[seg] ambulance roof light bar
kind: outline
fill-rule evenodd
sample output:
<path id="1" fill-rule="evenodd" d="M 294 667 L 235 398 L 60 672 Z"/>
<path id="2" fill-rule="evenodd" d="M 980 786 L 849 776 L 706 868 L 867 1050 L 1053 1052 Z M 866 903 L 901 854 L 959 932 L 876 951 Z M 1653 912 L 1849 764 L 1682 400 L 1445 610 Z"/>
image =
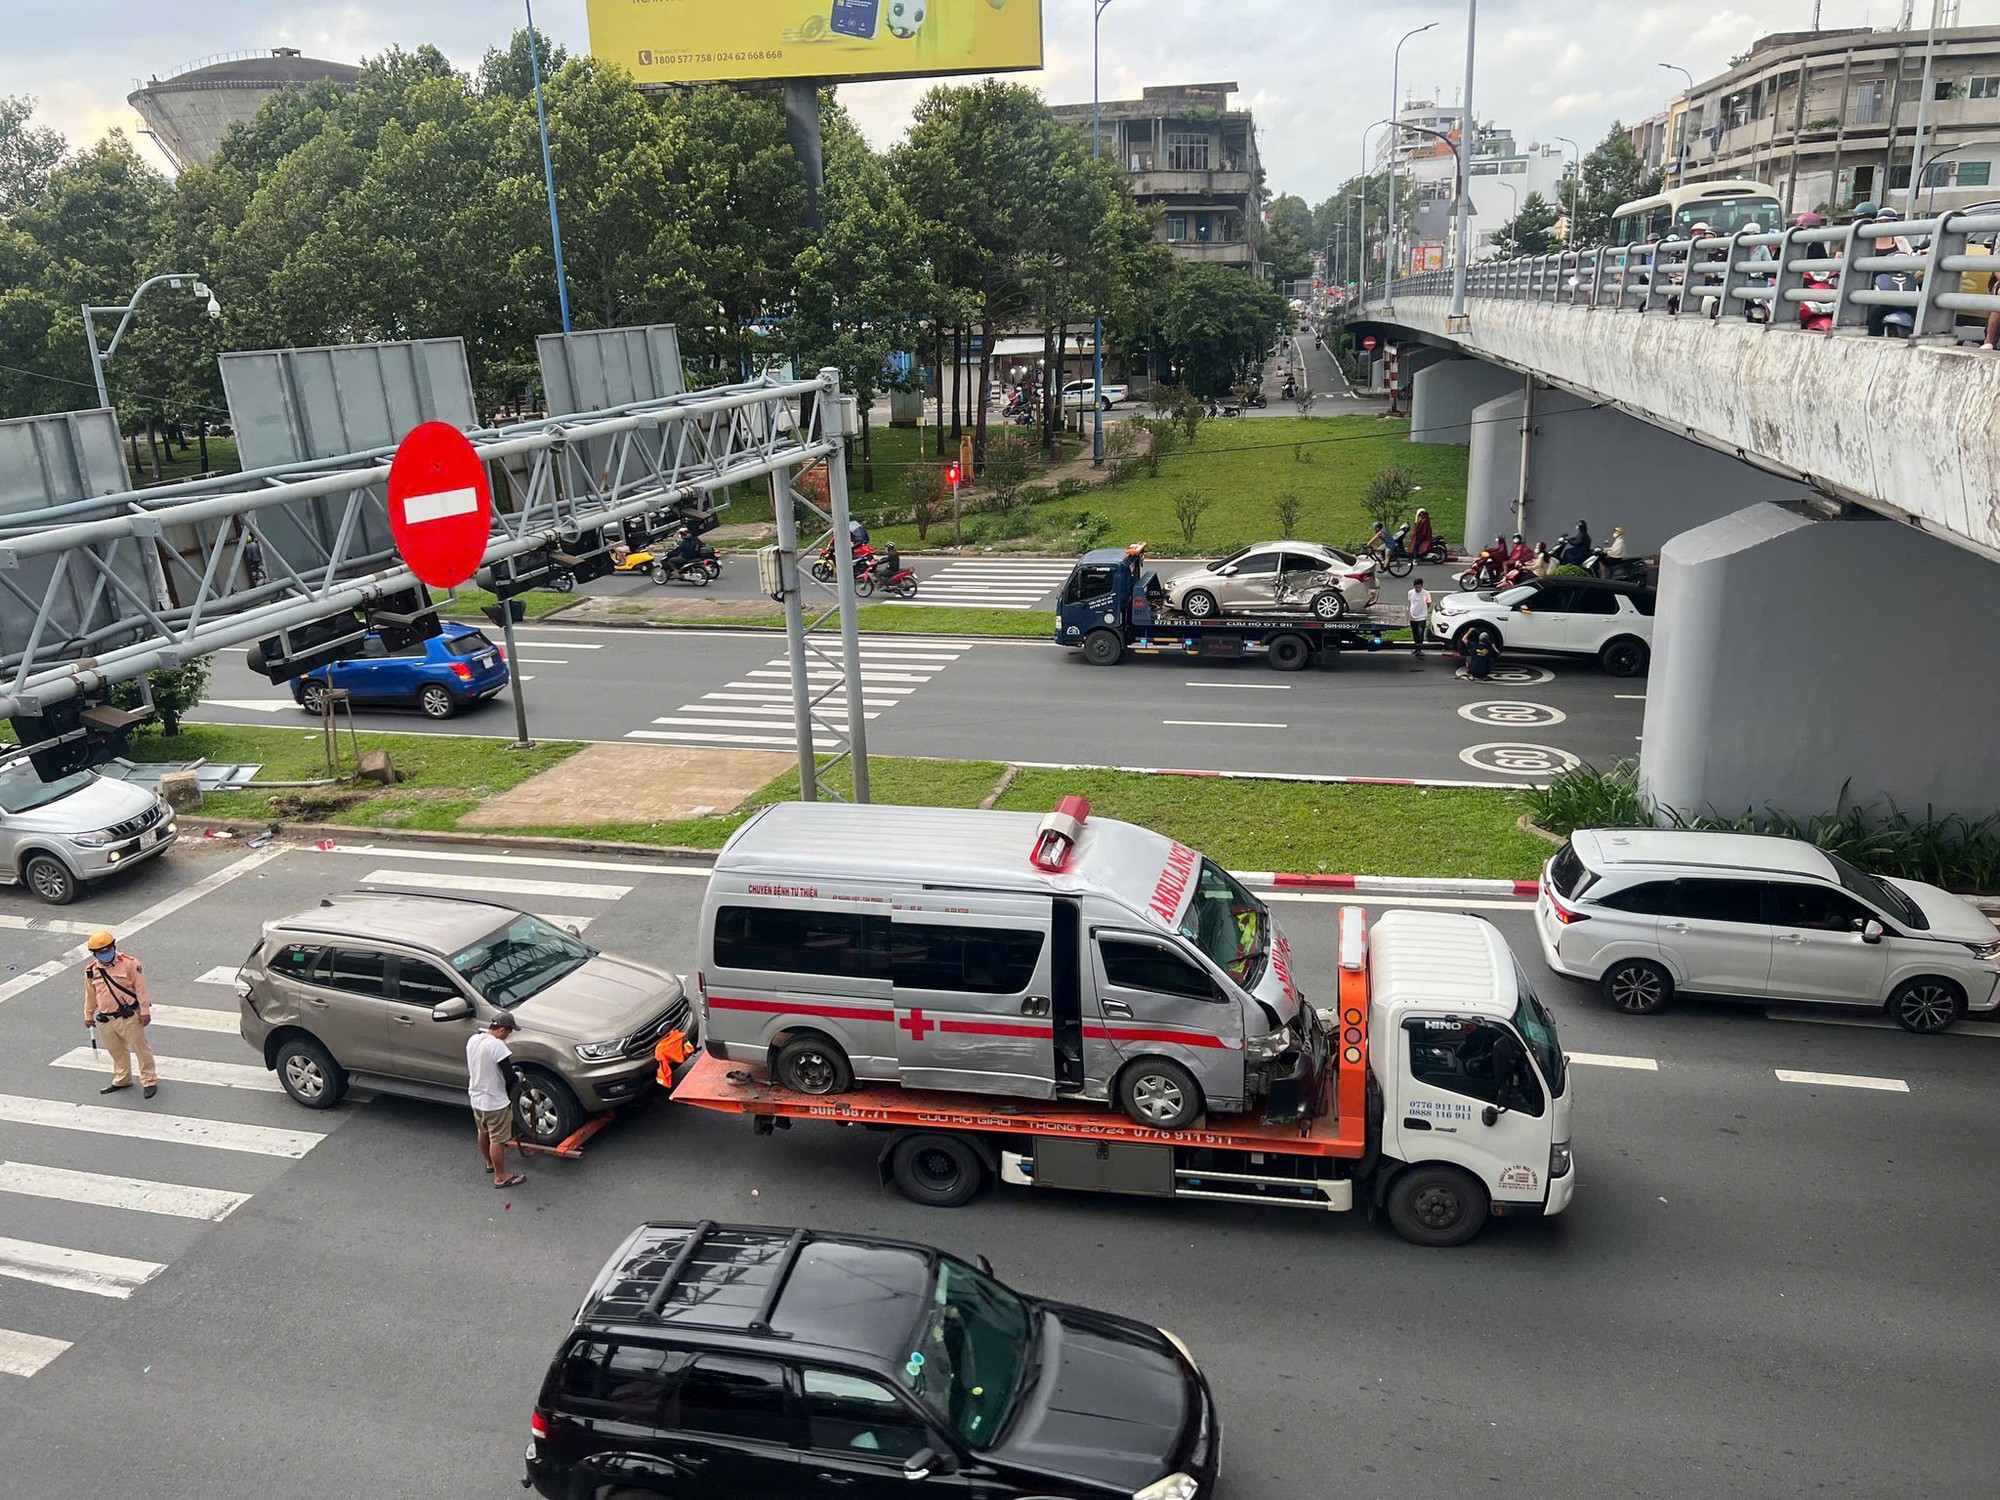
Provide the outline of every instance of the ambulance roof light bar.
<path id="1" fill-rule="evenodd" d="M 1054 811 L 1047 815 L 1039 826 L 1031 854 L 1031 862 L 1039 869 L 1053 873 L 1064 870 L 1076 844 L 1080 841 L 1090 810 L 1087 799 L 1077 794 L 1061 798 Z"/>

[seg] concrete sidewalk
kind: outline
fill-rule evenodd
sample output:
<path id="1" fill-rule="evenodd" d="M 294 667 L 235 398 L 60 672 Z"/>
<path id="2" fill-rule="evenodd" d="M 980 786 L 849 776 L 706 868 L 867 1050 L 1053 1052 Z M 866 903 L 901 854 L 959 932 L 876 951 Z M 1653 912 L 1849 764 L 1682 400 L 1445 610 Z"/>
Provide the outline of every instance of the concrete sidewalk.
<path id="1" fill-rule="evenodd" d="M 673 822 L 731 812 L 758 789 L 796 765 L 796 757 L 779 752 L 626 744 L 592 744 L 556 765 L 491 798 L 459 820 L 462 828 L 587 827 Z"/>

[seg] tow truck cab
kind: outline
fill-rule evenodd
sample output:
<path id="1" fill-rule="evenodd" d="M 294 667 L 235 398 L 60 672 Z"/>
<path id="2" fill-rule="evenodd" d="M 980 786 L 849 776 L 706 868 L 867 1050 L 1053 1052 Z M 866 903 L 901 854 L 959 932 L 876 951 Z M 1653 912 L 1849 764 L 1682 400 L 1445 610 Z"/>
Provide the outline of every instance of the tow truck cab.
<path id="1" fill-rule="evenodd" d="M 1471 915 L 1417 910 L 1390 910 L 1367 929 L 1360 909 L 1342 912 L 1343 1009 L 1351 975 L 1366 967 L 1369 1066 L 1381 1101 L 1380 1149 L 1390 1169 L 1377 1178 L 1399 1230 L 1450 1217 L 1454 1177 L 1463 1193 L 1463 1173 L 1476 1180 L 1495 1213 L 1559 1213 L 1569 1205 L 1575 1184 L 1570 1145 L 1572 1092 L 1555 1024 L 1500 934 L 1490 923 Z"/>

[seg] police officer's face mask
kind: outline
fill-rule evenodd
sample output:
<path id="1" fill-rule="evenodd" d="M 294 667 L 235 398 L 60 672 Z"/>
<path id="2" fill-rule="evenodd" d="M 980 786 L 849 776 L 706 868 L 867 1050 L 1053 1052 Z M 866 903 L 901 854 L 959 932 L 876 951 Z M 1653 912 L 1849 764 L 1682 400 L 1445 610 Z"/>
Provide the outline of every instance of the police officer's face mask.
<path id="1" fill-rule="evenodd" d="M 100 963 L 107 966 L 115 963 L 118 953 L 116 947 L 106 947 L 95 954 L 96 960 Z"/>

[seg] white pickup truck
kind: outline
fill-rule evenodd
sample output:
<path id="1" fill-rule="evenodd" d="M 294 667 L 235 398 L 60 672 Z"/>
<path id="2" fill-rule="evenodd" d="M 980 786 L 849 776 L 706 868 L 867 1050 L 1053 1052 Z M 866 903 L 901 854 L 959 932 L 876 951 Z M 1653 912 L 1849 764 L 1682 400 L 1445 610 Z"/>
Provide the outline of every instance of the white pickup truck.
<path id="1" fill-rule="evenodd" d="M 1086 410 L 1098 405 L 1108 409 L 1127 401 L 1128 389 L 1125 385 L 1107 382 L 1103 387 L 1101 399 L 1096 396 L 1095 381 L 1085 379 L 1070 382 L 1061 389 L 1063 407 L 1067 410 Z"/>

